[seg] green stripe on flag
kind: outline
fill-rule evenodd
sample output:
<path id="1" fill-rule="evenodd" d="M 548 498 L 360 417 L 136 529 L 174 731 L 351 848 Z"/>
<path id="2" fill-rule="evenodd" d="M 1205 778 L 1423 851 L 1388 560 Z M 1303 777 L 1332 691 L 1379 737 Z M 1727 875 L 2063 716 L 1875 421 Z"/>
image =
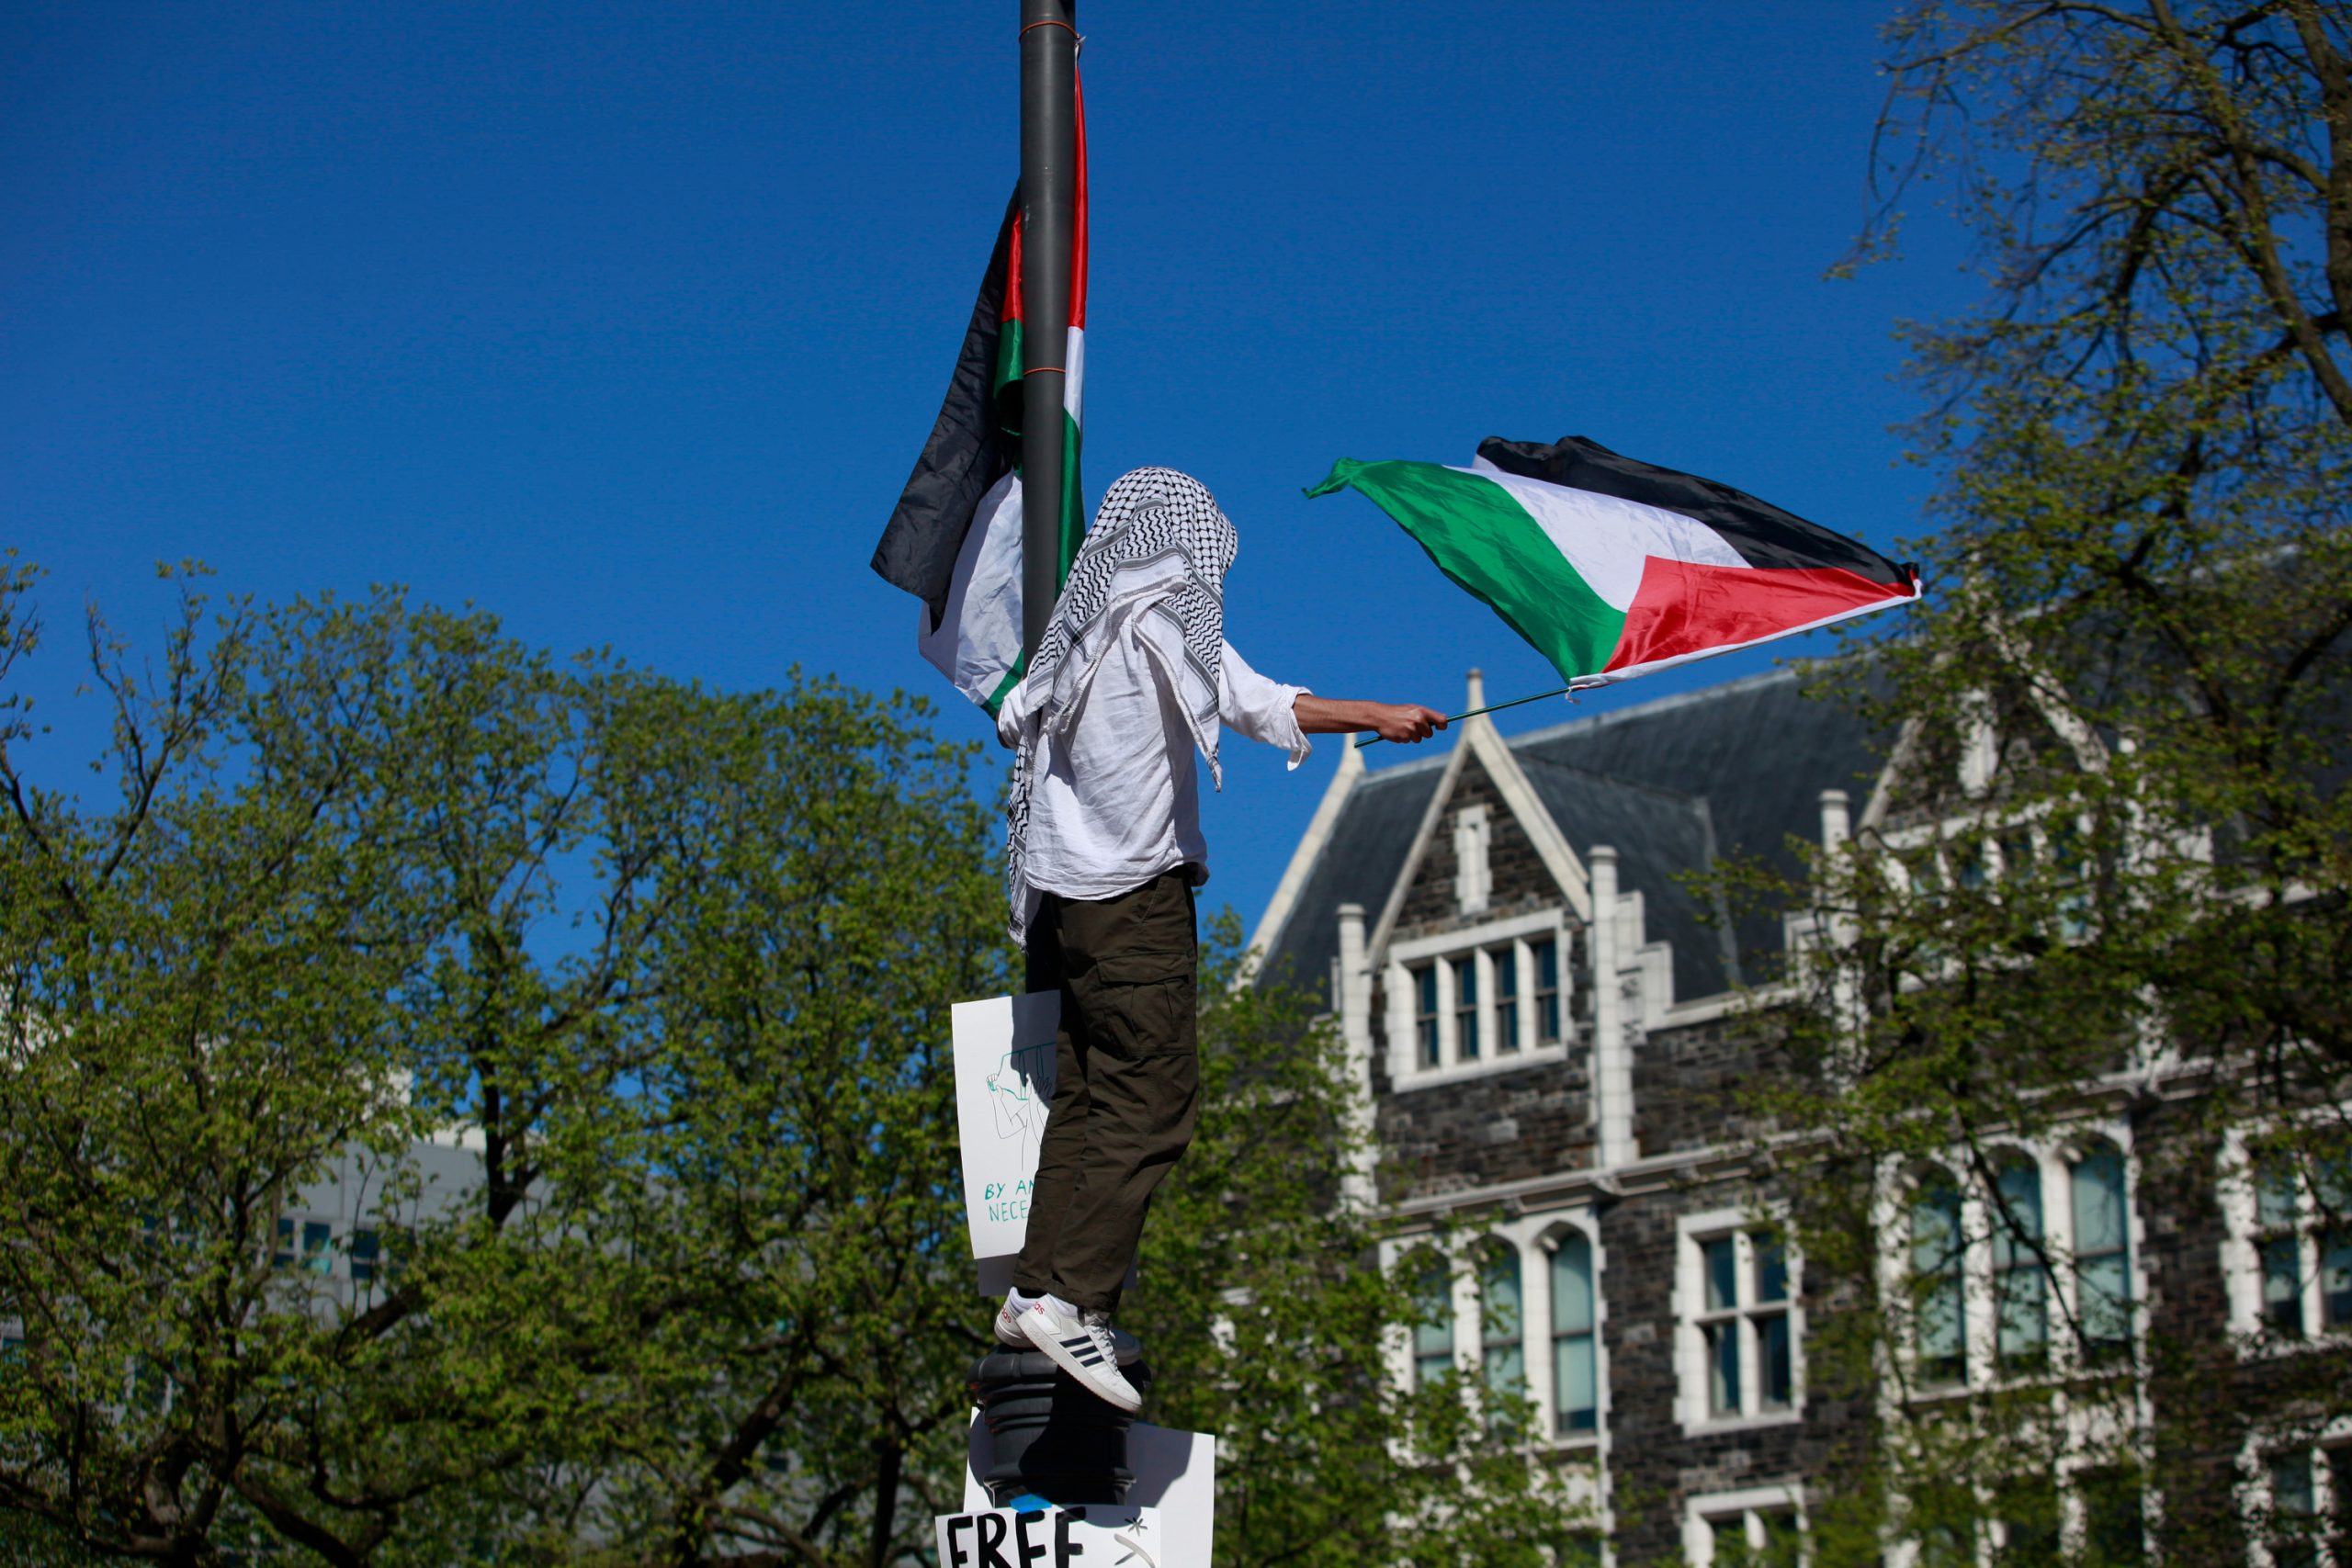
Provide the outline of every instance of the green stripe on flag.
<path id="1" fill-rule="evenodd" d="M 1089 524 L 1081 486 L 1080 423 L 1066 412 L 1062 465 L 1062 500 L 1056 578 L 1057 587 L 1066 582 Z M 1014 468 L 1020 469 L 1018 440 L 1022 408 L 1022 323 L 1015 318 L 1003 321 L 992 389 L 992 406 L 1004 433 L 1014 441 Z M 993 718 L 1003 702 L 1025 673 L 1027 655 L 1025 649 L 980 705 Z"/>
<path id="2" fill-rule="evenodd" d="M 1057 588 L 1067 582 L 1076 555 L 1087 530 L 1089 521 L 1080 482 L 1080 431 L 1078 422 L 1066 412 L 1062 457 L 1062 477 L 1059 551 L 1056 578 Z"/>
<path id="3" fill-rule="evenodd" d="M 1626 616 L 1589 587 L 1532 516 L 1507 491 L 1480 475 L 1430 463 L 1340 459 L 1325 480 L 1305 492 L 1313 498 L 1351 487 L 1374 502 L 1413 537 L 1448 578 L 1487 604 L 1570 681 L 1603 671 L 1623 636 Z"/>
<path id="4" fill-rule="evenodd" d="M 1008 320 L 1002 324 L 991 386 L 991 410 L 1002 433 L 1017 440 L 1022 422 L 1022 323 L 1017 320 Z M 1018 466 L 1017 446 L 1014 459 Z"/>

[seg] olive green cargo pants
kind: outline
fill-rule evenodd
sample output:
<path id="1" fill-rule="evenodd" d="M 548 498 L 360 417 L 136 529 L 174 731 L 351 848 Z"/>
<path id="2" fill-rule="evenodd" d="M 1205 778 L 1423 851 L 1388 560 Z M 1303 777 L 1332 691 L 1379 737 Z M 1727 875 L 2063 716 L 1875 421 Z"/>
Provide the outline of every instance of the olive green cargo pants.
<path id="1" fill-rule="evenodd" d="M 1190 868 L 1179 866 L 1126 894 L 1096 902 L 1046 896 L 1027 938 L 1028 989 L 1060 991 L 1055 1080 L 1014 1284 L 1023 1294 L 1053 1293 L 1081 1308 L 1112 1311 L 1136 1251 L 1150 1197 L 1191 1142 L 1198 1111 L 1195 914 Z"/>

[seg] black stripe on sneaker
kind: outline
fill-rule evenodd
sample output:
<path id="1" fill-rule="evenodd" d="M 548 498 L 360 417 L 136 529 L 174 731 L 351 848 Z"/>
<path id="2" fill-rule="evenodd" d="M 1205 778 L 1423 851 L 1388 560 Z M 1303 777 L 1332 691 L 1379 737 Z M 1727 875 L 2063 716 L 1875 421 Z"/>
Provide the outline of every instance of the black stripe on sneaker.
<path id="1" fill-rule="evenodd" d="M 1091 1368 L 1099 1365 L 1102 1359 L 1100 1354 L 1089 1352 L 1075 1358 L 1080 1365 Z"/>

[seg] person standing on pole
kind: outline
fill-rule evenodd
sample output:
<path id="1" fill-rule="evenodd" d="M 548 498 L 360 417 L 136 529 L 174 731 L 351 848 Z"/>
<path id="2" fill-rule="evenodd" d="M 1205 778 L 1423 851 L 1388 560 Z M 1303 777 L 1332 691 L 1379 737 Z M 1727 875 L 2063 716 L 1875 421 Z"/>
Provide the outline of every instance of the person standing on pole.
<path id="1" fill-rule="evenodd" d="M 1029 989 L 1060 993 L 1056 1082 L 1034 1182 L 1024 1244 L 994 1331 L 1003 1344 L 1039 1349 L 1103 1400 L 1132 1413 L 1141 1401 L 1119 1369 L 1110 1325 L 1155 1190 L 1190 1143 L 1197 1115 L 1195 889 L 1209 875 L 1192 753 L 1198 750 L 1218 785 L 1220 728 L 1287 750 L 1294 768 L 1309 753 L 1308 734 L 1371 730 L 1394 742 L 1419 742 L 1447 721 L 1428 706 L 1328 699 L 1261 677 L 1223 639 L 1222 583 L 1238 548 L 1234 527 L 1199 480 L 1165 468 L 1125 474 L 1105 494 L 1024 677 L 999 709 L 999 737 L 1017 753 L 1008 810 L 1007 886 L 1012 937 L 1025 946 Z"/>

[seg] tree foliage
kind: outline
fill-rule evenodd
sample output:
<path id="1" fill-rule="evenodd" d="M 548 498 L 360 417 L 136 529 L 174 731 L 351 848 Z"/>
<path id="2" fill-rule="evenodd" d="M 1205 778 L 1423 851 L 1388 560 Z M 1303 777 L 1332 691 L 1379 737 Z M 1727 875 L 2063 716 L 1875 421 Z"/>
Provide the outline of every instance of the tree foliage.
<path id="1" fill-rule="evenodd" d="M 2352 747 L 2352 533 L 2346 530 L 2352 394 L 2352 12 L 2315 0 L 2228 5 L 1984 2 L 1915 7 L 1892 26 L 1893 88 L 1877 144 L 1884 208 L 1865 248 L 1890 241 L 1901 203 L 1941 188 L 1979 243 L 1984 303 L 1964 319 L 1908 329 L 1930 406 L 1917 448 L 1943 474 L 1928 539 L 1929 597 L 1894 637 L 1847 664 L 1847 691 L 1898 736 L 1887 791 L 1802 889 L 1825 953 L 1784 1025 L 1813 1076 L 1760 1095 L 1791 1141 L 1779 1162 L 1808 1264 L 1847 1281 L 1848 1301 L 1812 1355 L 1816 1375 L 1882 1389 L 1883 1416 L 1823 1526 L 1859 1562 L 1901 1534 L 1955 1551 L 2016 1503 L 2020 1479 L 2073 1469 L 2147 1483 L 2172 1561 L 2242 1551 L 2231 1491 L 2245 1445 L 2283 1442 L 2352 1403 L 2342 1355 L 2278 1359 L 2217 1334 L 2189 1271 L 2215 1266 L 2219 1190 L 2258 1159 L 2316 1195 L 2323 1225 L 2340 1225 L 2352 1062 L 2352 863 L 2344 783 Z M 2148 1236 L 2136 1364 L 2093 1363 L 2075 1297 L 2054 1291 L 2052 1362 L 2038 1375 L 1975 1370 L 1976 1398 L 1931 1396 L 1914 1352 L 1939 1272 L 1910 1216 L 1925 1182 L 1948 1180 L 1977 1200 L 1953 1253 L 2018 1247 L 2061 1278 L 2069 1260 L 2000 1198 L 1998 1167 L 2018 1147 L 2065 1147 L 2090 1117 L 2124 1125 L 2141 1213 L 2174 1216 Z M 2075 1514 L 2070 1551 L 2126 1552 L 2086 1537 Z"/>
<path id="2" fill-rule="evenodd" d="M 106 798 L 97 805 L 32 786 L 17 761 L 30 723 L 10 715 L 0 837 L 0 986 L 8 1057 L 0 1111 L 0 1303 L 24 1327 L 0 1378 L 0 1500 L 105 1553 L 195 1564 L 273 1543 L 322 1562 L 842 1561 L 914 1532 L 889 1477 L 922 1494 L 959 1450 L 975 1314 L 953 1268 L 955 1156 L 938 1022 L 945 1001 L 1002 987 L 987 814 L 970 795 L 964 752 L 928 735 L 919 702 L 877 703 L 816 680 L 770 694 L 720 694 L 592 658 L 563 666 L 503 638 L 488 617 L 415 610 L 382 594 L 209 616 L 192 594 L 152 681 L 96 626 L 96 676 L 116 706 Z M 334 1177 L 364 1201 L 381 1251 L 361 1287 L 281 1225 Z M 38 642 L 20 578 L 6 601 L 8 661 Z"/>
<path id="3" fill-rule="evenodd" d="M 26 761 L 42 735 L 9 675 L 41 642 L 29 570 L 10 567 L 0 610 L 0 1561 L 635 1566 L 927 1562 L 931 1515 L 960 1507 L 970 1367 L 991 1343 L 965 1247 L 946 1007 L 1010 985 L 995 842 L 970 750 L 936 739 L 919 699 L 876 700 L 797 673 L 777 692 L 718 694 L 593 656 L 563 663 L 514 643 L 485 615 L 413 607 L 393 592 L 275 607 L 206 603 L 196 577 L 152 668 L 94 618 L 91 678 L 115 721 L 87 797 L 38 787 Z M 1426 1523 L 1419 1562 L 1519 1562 L 1556 1521 L 1511 1442 L 1446 1402 L 1400 1400 L 1382 1379 L 1381 1349 L 1411 1309 L 1374 1266 L 1372 1222 L 1330 1201 L 1353 1136 L 1335 1043 L 1281 989 L 1234 991 L 1232 934 L 1207 960 L 1203 1140 L 1161 1204 L 1135 1311 L 1159 1375 L 1157 1418 L 1226 1435 L 1226 1550 L 1235 1562 L 1363 1561 L 1396 1519 Z"/>

